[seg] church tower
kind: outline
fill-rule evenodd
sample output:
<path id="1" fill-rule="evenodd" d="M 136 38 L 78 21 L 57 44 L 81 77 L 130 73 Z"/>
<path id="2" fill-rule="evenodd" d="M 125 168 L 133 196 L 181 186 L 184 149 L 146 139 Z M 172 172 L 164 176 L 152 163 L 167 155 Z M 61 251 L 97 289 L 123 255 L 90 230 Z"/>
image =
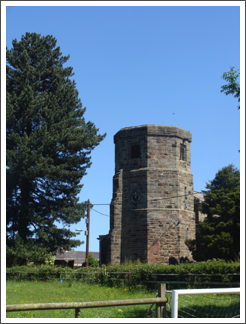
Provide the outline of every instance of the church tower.
<path id="1" fill-rule="evenodd" d="M 139 259 L 144 262 L 153 263 L 176 264 L 188 259 L 192 260 L 191 254 L 184 242 L 186 238 L 195 239 L 195 221 L 193 187 L 193 178 L 190 167 L 191 163 L 190 145 L 191 141 L 191 133 L 175 126 L 147 125 L 123 128 L 114 135 L 115 151 L 115 174 L 113 178 L 113 195 L 110 207 L 110 229 L 109 234 L 99 236 L 100 244 L 101 264 L 119 264 L 129 260 L 133 261 Z"/>

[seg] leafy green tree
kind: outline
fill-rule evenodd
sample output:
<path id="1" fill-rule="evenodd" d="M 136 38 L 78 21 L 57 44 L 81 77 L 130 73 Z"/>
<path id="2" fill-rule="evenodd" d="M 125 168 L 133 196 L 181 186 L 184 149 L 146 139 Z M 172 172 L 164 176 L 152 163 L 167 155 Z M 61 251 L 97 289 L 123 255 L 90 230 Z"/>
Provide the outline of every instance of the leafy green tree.
<path id="1" fill-rule="evenodd" d="M 219 170 L 213 180 L 206 184 L 207 191 L 203 191 L 204 195 L 204 201 L 202 205 L 202 212 L 207 215 L 204 221 L 199 224 L 196 240 L 186 240 L 185 242 L 192 253 L 194 259 L 198 261 L 202 261 L 214 258 L 218 258 L 228 260 L 233 260 L 237 259 L 240 248 L 240 171 L 231 164 L 230 165 Z"/>
<path id="2" fill-rule="evenodd" d="M 99 267 L 99 260 L 95 259 L 92 255 L 93 254 L 89 253 L 89 266 L 94 267 Z M 87 264 L 87 259 L 85 259 L 85 264 Z"/>
<path id="3" fill-rule="evenodd" d="M 82 243 L 78 240 L 72 239 L 77 235 L 66 228 L 59 229 L 54 222 L 59 222 L 68 227 L 72 224 L 77 223 L 85 216 L 86 203 L 79 203 L 78 195 L 82 187 L 81 181 L 91 163 L 91 152 L 104 138 L 106 134 L 100 135 L 94 124 L 90 121 L 86 123 L 83 116 L 86 108 L 82 108 L 82 104 L 77 90 L 75 81 L 70 79 L 74 75 L 72 67 L 64 67 L 70 56 L 61 56 L 60 47 L 56 47 L 56 39 L 50 35 L 42 38 L 40 34 L 32 33 L 25 33 L 19 42 L 15 39 L 12 43 L 13 49 L 6 49 L 6 128 L 7 218 L 7 242 L 15 240 L 17 233 L 25 243 L 32 237 L 39 246 L 41 244 L 54 250 L 56 246 L 75 247 Z"/>
<path id="4" fill-rule="evenodd" d="M 240 102 L 240 85 L 237 81 L 238 78 L 240 74 L 238 71 L 240 70 L 235 70 L 234 67 L 231 67 L 229 72 L 225 72 L 222 77 L 222 78 L 228 82 L 227 84 L 222 86 L 221 89 L 222 89 L 221 92 L 223 92 L 227 95 L 230 94 L 234 95 L 235 98 L 238 98 L 238 102 Z M 238 109 L 240 109 L 240 105 L 239 104 Z"/>

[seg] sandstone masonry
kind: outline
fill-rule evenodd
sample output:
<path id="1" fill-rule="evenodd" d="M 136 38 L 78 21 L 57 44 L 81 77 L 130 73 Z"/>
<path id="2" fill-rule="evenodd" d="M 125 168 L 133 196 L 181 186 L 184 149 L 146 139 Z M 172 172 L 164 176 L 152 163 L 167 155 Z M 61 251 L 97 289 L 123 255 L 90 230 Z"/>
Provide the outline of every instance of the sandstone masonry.
<path id="1" fill-rule="evenodd" d="M 110 234 L 99 236 L 100 244 L 101 264 L 119 264 L 129 260 L 133 261 L 137 259 L 150 263 L 154 262 L 167 264 L 178 263 L 188 259 L 192 261 L 192 256 L 184 242 L 186 238 L 194 239 L 197 222 L 194 211 L 193 178 L 190 168 L 190 163 L 191 156 L 190 151 L 191 133 L 180 128 L 172 126 L 151 125 L 123 128 L 114 136 L 115 150 L 115 174 L 113 178 L 113 195 L 110 207 Z"/>

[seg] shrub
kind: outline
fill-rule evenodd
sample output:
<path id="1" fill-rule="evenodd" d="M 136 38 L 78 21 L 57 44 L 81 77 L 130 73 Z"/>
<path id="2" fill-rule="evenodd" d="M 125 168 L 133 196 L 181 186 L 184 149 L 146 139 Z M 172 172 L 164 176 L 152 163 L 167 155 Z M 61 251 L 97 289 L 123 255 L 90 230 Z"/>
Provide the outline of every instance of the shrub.
<path id="1" fill-rule="evenodd" d="M 229 263 L 223 260 L 208 260 L 208 261 L 190 264 L 191 263 L 185 263 L 178 265 L 149 264 L 137 263 L 128 263 L 124 265 L 103 265 L 102 268 L 88 267 L 82 267 L 78 269 L 73 269 L 65 267 L 51 265 L 25 266 L 16 266 L 11 268 L 7 268 L 7 276 L 14 272 L 28 272 L 30 277 L 36 280 L 65 279 L 82 280 L 90 283 L 99 284 L 110 286 L 127 286 L 139 288 L 155 288 L 156 284 L 150 284 L 151 281 L 169 281 L 168 289 L 177 288 L 177 283 L 171 287 L 170 280 L 187 282 L 187 284 L 180 285 L 179 288 L 187 288 L 191 280 L 194 280 L 194 284 L 202 283 L 207 286 L 209 281 L 223 282 L 239 282 L 239 275 L 230 277 L 227 275 L 230 273 L 240 273 L 240 262 L 231 262 Z M 27 279 L 28 275 L 20 274 L 18 278 Z M 169 274 L 175 274 L 178 276 L 166 276 Z M 202 273 L 202 277 L 198 275 Z"/>
<path id="2" fill-rule="evenodd" d="M 89 257 L 89 266 L 92 267 L 99 267 L 99 260 L 95 259 L 90 252 Z M 85 261 L 85 264 L 87 264 L 87 258 Z"/>

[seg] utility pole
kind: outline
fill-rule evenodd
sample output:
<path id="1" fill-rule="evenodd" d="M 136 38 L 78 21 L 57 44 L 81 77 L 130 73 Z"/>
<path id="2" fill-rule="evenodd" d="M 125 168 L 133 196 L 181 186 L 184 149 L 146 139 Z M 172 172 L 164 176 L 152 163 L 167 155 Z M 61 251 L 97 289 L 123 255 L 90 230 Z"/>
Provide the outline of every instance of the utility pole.
<path id="1" fill-rule="evenodd" d="M 90 200 L 88 200 L 87 215 L 87 235 L 86 250 L 87 268 L 89 265 L 89 237 L 90 221 Z"/>

